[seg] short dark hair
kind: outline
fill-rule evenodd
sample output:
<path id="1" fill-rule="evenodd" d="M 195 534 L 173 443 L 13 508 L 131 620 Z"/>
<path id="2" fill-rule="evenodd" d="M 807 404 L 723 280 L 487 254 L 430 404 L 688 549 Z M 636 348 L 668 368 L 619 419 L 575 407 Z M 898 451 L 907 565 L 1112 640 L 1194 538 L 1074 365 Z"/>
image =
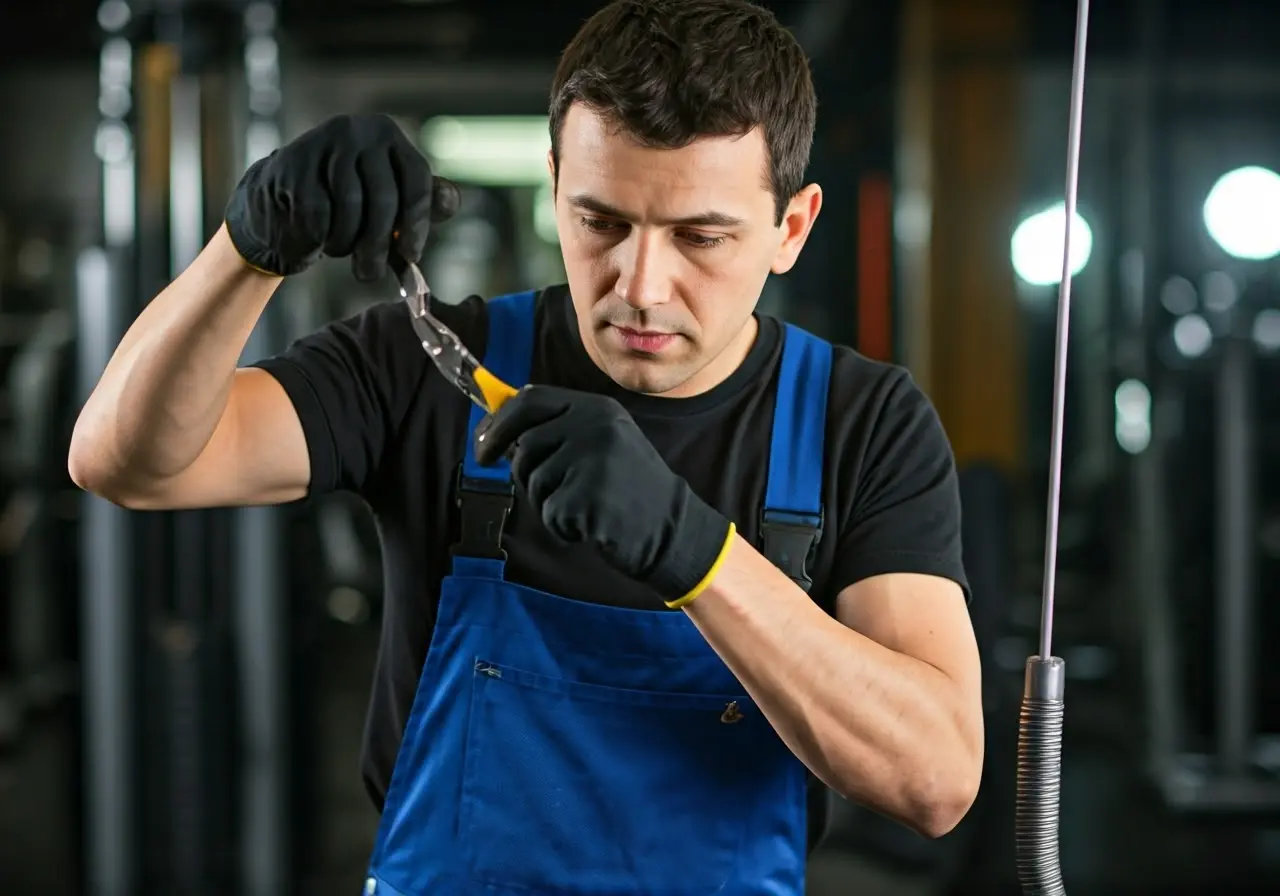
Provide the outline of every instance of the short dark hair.
<path id="1" fill-rule="evenodd" d="M 581 28 L 561 56 L 553 81 L 550 108 L 551 155 L 558 171 L 560 135 L 568 109 L 576 102 L 610 119 L 644 145 L 670 149 L 685 147 L 700 137 L 743 135 L 760 126 L 768 150 L 769 186 L 775 197 L 779 224 L 792 197 L 803 187 L 815 128 L 816 102 L 808 60 L 797 41 L 770 11 L 747 0 L 615 0 L 592 16 Z"/>

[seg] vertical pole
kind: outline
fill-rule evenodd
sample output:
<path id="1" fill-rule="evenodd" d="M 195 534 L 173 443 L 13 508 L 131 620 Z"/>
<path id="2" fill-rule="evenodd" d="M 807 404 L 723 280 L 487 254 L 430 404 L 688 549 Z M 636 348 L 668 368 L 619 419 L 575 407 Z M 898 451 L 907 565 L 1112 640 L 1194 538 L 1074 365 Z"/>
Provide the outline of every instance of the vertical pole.
<path id="1" fill-rule="evenodd" d="M 1121 327 L 1130 334 L 1123 357 L 1131 375 L 1147 385 L 1151 397 L 1149 446 L 1134 458 L 1132 467 L 1134 548 L 1130 553 L 1130 578 L 1138 604 L 1146 723 L 1148 771 L 1162 787 L 1172 777 L 1180 748 L 1181 732 L 1177 641 L 1171 603 L 1170 562 L 1171 531 L 1164 474 L 1169 422 L 1178 400 L 1150 357 L 1152 332 L 1150 309 L 1155 288 L 1155 268 L 1164 264 L 1157 250 L 1159 211 L 1152 187 L 1157 155 L 1163 151 L 1157 133 L 1161 70 L 1163 12 L 1161 0 L 1143 0 L 1137 11 L 1136 33 L 1143 35 L 1126 142 L 1127 152 L 1121 212 L 1129 242 L 1122 267 Z"/>
<path id="2" fill-rule="evenodd" d="M 1229 332 L 1221 342 L 1222 354 L 1218 371 L 1217 466 L 1217 581 L 1216 608 L 1217 722 L 1218 772 L 1228 778 L 1243 779 L 1252 763 L 1253 748 L 1255 584 L 1256 569 L 1255 444 L 1253 349 L 1246 333 Z M 1238 308 L 1233 310 L 1232 317 L 1243 316 Z"/>
<path id="3" fill-rule="evenodd" d="M 130 587 L 132 543 L 126 512 L 98 497 L 85 494 L 81 531 L 83 567 L 81 578 L 85 809 L 85 891 L 92 896 L 132 896 L 139 891 L 137 868 L 137 790 L 135 772 L 134 630 L 137 607 Z M 102 246 L 88 249 L 79 257 L 76 268 L 76 296 L 78 335 L 78 395 L 83 401 L 93 388 L 124 330 L 136 256 L 136 161 L 133 121 L 133 47 L 125 33 L 132 11 L 124 0 L 105 0 L 97 11 L 103 39 L 99 60 L 99 107 L 101 115 L 94 146 L 102 169 Z"/>
<path id="4" fill-rule="evenodd" d="M 233 602 L 244 728 L 241 792 L 240 840 L 242 893 L 246 896 L 281 896 L 289 891 L 287 883 L 291 846 L 288 835 L 288 735 L 286 589 L 282 558 L 285 552 L 280 509 L 268 507 L 238 509 L 233 529 L 236 575 Z M 276 39 L 276 4 L 253 0 L 244 9 L 244 67 L 249 114 L 244 139 L 245 166 L 270 153 L 280 145 L 279 115 L 281 96 L 279 49 Z M 244 364 L 265 357 L 276 348 L 275 315 L 270 308 L 256 324 L 241 359 Z"/>
<path id="5" fill-rule="evenodd" d="M 169 622 L 161 642 L 166 657 L 171 701 L 168 722 L 172 784 L 169 794 L 169 822 L 172 834 L 172 860 L 177 892 L 184 895 L 202 893 L 209 871 L 207 851 L 210 797 L 204 765 L 207 751 L 220 749 L 206 739 L 210 730 L 209 701 L 203 685 L 206 660 L 213 646 L 206 616 L 211 602 L 211 533 L 208 512 L 184 511 L 173 514 L 175 551 Z M 181 64 L 170 85 L 169 134 L 169 230 L 170 276 L 177 277 L 197 256 L 204 243 L 202 144 L 202 86 L 198 76 L 182 69 Z"/>

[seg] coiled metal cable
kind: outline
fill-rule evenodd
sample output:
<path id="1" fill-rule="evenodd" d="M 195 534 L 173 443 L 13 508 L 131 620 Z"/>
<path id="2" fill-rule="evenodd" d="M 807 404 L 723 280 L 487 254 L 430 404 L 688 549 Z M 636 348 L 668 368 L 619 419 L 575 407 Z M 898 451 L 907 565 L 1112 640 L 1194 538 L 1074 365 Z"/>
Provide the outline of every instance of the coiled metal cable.
<path id="1" fill-rule="evenodd" d="M 1062 693 L 1065 664 L 1054 656 L 1047 661 L 1034 657 L 1027 662 L 1026 683 L 1021 710 L 1018 748 L 1015 832 L 1017 872 L 1023 892 L 1029 896 L 1066 896 L 1061 872 L 1058 841 L 1061 788 L 1061 760 L 1064 708 Z"/>

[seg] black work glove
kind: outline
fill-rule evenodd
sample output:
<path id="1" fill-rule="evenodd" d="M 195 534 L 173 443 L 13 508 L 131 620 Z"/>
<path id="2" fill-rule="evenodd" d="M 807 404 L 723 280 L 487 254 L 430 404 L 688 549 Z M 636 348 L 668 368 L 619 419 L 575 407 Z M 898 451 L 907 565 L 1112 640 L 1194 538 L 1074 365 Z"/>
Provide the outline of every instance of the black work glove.
<path id="1" fill-rule="evenodd" d="M 384 115 L 343 115 L 331 119 L 250 166 L 230 199 L 225 216 L 228 232 L 238 252 L 251 266 L 276 275 L 293 275 L 306 269 L 323 254 L 332 257 L 352 256 L 353 274 L 364 283 L 382 278 L 392 251 L 416 263 L 423 254 L 430 224 L 446 220 L 458 211 L 459 195 L 453 183 L 434 177 L 429 164 L 392 119 Z"/>
<path id="2" fill-rule="evenodd" d="M 527 386 L 476 427 L 476 459 L 487 466 L 509 455 L 514 480 L 522 487 L 547 528 L 565 542 L 590 544 L 617 571 L 654 589 L 664 601 L 677 601 L 694 589 L 714 566 L 730 532 L 730 521 L 695 495 L 687 483 L 671 471 L 623 407 L 613 398 L 555 387 Z"/>

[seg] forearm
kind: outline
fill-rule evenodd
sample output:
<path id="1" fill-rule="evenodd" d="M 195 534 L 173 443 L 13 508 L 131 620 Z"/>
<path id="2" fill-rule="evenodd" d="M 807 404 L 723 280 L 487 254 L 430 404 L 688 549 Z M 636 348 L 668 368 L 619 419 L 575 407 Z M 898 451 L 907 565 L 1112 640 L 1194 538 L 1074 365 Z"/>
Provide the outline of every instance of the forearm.
<path id="1" fill-rule="evenodd" d="M 966 724 L 962 698 L 955 683 L 937 668 L 886 648 L 831 618 L 781 572 L 739 537 L 718 575 L 704 593 L 686 608 L 688 615 L 742 683 L 789 747 L 815 774 L 836 791 L 931 836 L 946 833 L 965 812 L 976 788 L 975 769 L 980 770 L 981 737 Z"/>
<path id="2" fill-rule="evenodd" d="M 250 269 L 236 252 L 224 230 L 220 229 L 196 260 L 143 310 L 121 341 L 77 420 L 72 440 L 70 462 L 73 476 L 83 485 L 160 480 L 181 473 L 199 456 L 221 419 L 241 352 L 264 308 L 281 280 Z"/>

